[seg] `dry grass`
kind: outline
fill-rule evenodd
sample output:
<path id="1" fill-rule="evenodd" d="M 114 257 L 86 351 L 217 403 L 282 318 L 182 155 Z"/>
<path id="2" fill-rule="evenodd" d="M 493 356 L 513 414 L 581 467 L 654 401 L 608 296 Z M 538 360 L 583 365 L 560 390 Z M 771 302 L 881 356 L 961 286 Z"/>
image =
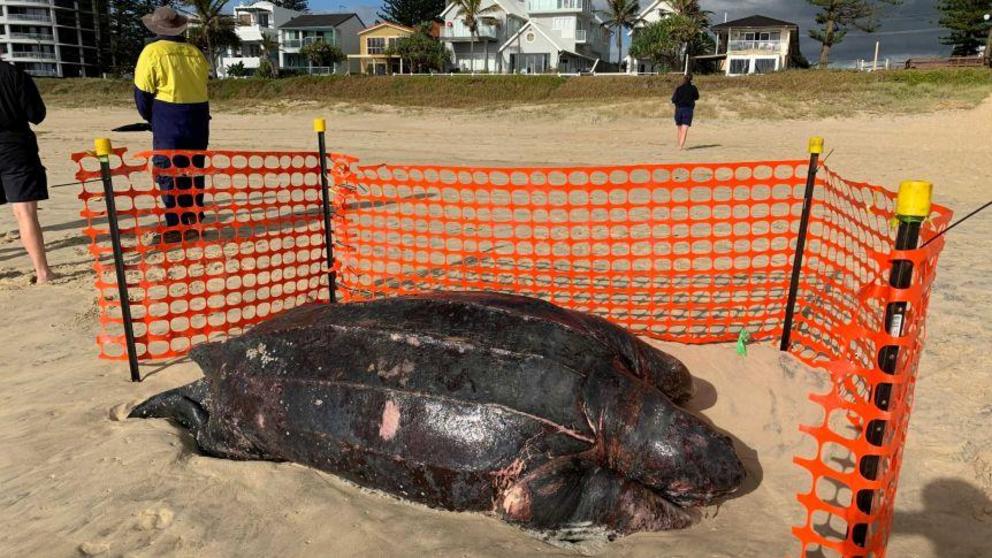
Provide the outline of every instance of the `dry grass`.
<path id="1" fill-rule="evenodd" d="M 626 106 L 625 110 L 644 111 L 644 101 L 666 100 L 681 76 L 606 76 L 569 78 L 554 76 L 396 76 L 298 77 L 276 80 L 243 79 L 211 81 L 211 100 L 217 110 L 243 110 L 262 107 L 289 110 L 301 103 L 372 105 L 431 108 L 495 108 L 528 105 L 567 105 Z M 793 71 L 750 77 L 699 76 L 696 80 L 705 98 L 702 111 L 746 118 L 818 118 L 855 113 L 898 114 L 930 112 L 952 108 L 973 108 L 992 92 L 992 71 L 977 69 L 917 71 L 913 70 L 867 73 L 844 71 Z M 77 80 L 38 80 L 46 100 L 53 106 L 78 107 L 102 104 L 125 105 L 132 103 L 132 85 L 126 80 L 81 79 Z"/>

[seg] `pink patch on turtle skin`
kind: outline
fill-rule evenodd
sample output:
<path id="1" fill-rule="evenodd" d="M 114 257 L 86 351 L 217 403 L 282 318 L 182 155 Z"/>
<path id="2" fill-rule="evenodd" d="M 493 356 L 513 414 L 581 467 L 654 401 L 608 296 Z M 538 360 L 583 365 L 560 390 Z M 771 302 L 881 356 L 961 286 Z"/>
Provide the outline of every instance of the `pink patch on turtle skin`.
<path id="1" fill-rule="evenodd" d="M 399 408 L 395 402 L 388 400 L 384 407 L 379 434 L 382 439 L 388 441 L 394 438 L 399 427 L 400 415 Z"/>
<path id="2" fill-rule="evenodd" d="M 505 516 L 511 519 L 519 521 L 526 521 L 531 519 L 531 494 L 525 485 L 519 484 L 514 486 L 504 493 L 501 504 L 502 511 Z"/>

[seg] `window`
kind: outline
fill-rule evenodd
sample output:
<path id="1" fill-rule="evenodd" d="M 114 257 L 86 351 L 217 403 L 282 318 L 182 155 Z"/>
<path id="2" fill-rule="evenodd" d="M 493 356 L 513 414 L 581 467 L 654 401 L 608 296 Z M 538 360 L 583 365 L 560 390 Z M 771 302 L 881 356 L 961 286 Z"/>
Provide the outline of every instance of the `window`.
<path id="1" fill-rule="evenodd" d="M 383 54 L 385 50 L 385 39 L 380 37 L 371 37 L 366 39 L 367 53 L 370 54 Z"/>
<path id="2" fill-rule="evenodd" d="M 750 65 L 750 60 L 746 59 L 730 59 L 730 75 L 743 75 L 749 73 Z"/>
<path id="3" fill-rule="evenodd" d="M 258 25 L 262 27 L 269 28 L 269 13 L 260 12 L 257 16 L 258 20 Z"/>
<path id="4" fill-rule="evenodd" d="M 251 15 L 248 13 L 239 13 L 238 16 L 238 25 L 243 26 L 249 26 L 252 24 L 251 19 Z"/>
<path id="5" fill-rule="evenodd" d="M 760 58 L 754 60 L 754 73 L 762 74 L 776 71 L 778 62 L 777 58 Z"/>

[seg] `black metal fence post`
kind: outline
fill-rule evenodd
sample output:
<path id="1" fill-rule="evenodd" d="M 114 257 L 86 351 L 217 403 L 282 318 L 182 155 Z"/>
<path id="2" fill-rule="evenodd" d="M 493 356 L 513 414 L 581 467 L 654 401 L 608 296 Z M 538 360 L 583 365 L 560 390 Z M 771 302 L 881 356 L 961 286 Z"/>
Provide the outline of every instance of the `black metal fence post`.
<path id="1" fill-rule="evenodd" d="M 322 203 L 326 256 L 328 271 L 328 291 L 330 303 L 336 303 L 336 273 L 334 269 L 333 234 L 330 206 L 326 147 L 325 143 L 326 121 L 322 118 L 316 118 L 313 123 L 313 129 L 317 133 L 320 164 L 320 176 L 322 192 Z"/>
<path id="2" fill-rule="evenodd" d="M 107 217 L 113 250 L 115 270 L 124 329 L 131 382 L 141 382 L 140 370 L 137 355 L 128 291 L 123 254 L 117 215 L 109 157 L 112 153 L 112 146 L 109 139 L 99 138 L 94 141 L 95 150 L 100 162 L 102 182 L 107 213 Z"/>
<path id="3" fill-rule="evenodd" d="M 815 182 L 819 164 L 819 158 L 823 151 L 824 141 L 822 137 L 812 137 L 809 141 L 809 147 L 810 159 L 804 196 L 804 200 L 793 265 L 790 285 L 780 346 L 780 351 L 787 351 L 791 343 L 791 336 L 798 293 L 799 283 L 801 276 L 804 253 L 815 187 Z"/>
<path id="4" fill-rule="evenodd" d="M 929 215 L 931 210 L 932 183 L 918 181 L 901 183 L 895 216 L 899 223 L 895 244 L 895 250 L 912 250 L 917 248 L 922 224 Z M 902 337 L 905 330 L 906 302 L 898 301 L 886 304 L 885 323 L 886 332 L 893 337 Z M 912 260 L 893 260 L 888 284 L 897 289 L 905 289 L 911 287 L 914 267 Z M 885 374 L 896 375 L 900 349 L 899 345 L 886 345 L 879 350 L 877 364 Z M 884 420 L 877 419 L 869 422 L 865 432 L 866 440 L 875 447 L 881 447 L 884 443 L 887 424 Z M 890 409 L 893 383 L 880 383 L 876 386 L 872 399 L 874 404 L 879 410 L 886 411 Z M 867 455 L 860 458 L 859 473 L 868 480 L 878 480 L 880 458 L 876 455 Z M 856 499 L 858 509 L 865 514 L 870 514 L 874 504 L 875 491 L 866 489 L 858 492 Z M 858 523 L 852 527 L 852 539 L 860 547 L 866 546 L 869 530 L 868 523 Z"/>

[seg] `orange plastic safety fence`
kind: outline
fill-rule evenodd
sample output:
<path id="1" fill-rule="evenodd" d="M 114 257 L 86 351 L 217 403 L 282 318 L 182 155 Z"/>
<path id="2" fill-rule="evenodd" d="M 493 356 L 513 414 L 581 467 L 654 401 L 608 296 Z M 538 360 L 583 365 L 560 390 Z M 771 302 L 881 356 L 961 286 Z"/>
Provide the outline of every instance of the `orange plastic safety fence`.
<path id="1" fill-rule="evenodd" d="M 193 345 L 216 336 L 235 333 L 278 312 L 309 301 L 327 300 L 327 267 L 325 263 L 319 156 L 312 152 L 167 151 L 139 153 L 131 159 L 122 148 L 110 158 L 130 302 L 139 359 L 174 357 L 186 354 Z M 98 158 L 88 152 L 72 156 L 79 166 L 76 179 L 84 182 L 80 197 L 96 273 L 101 327 L 98 342 L 101 358 L 127 358 Z M 350 165 L 349 157 L 333 155 L 331 164 Z M 179 223 L 170 227 L 170 218 Z"/>
<path id="2" fill-rule="evenodd" d="M 335 225 L 340 241 L 348 247 L 337 260 L 346 301 L 438 289 L 505 291 L 539 297 L 573 309 L 600 314 L 635 331 L 691 344 L 733 340 L 745 326 L 757 339 L 775 336 L 781 329 L 807 164 L 804 160 L 732 164 L 650 165 L 597 168 L 508 168 L 486 169 L 416 166 L 359 167 L 355 170 L 354 189 L 338 195 Z"/>
<path id="3" fill-rule="evenodd" d="M 942 237 L 923 249 L 896 252 L 893 248 L 895 194 L 881 187 L 846 181 L 828 170 L 824 171 L 823 195 L 815 206 L 804 277 L 816 277 L 819 285 L 803 284 L 793 351 L 802 359 L 825 368 L 832 378 L 830 391 L 809 397 L 824 410 L 820 423 L 800 428 L 815 440 L 817 450 L 813 456 L 797 456 L 795 461 L 812 475 L 809 490 L 797 496 L 806 511 L 806 522 L 793 530 L 802 543 L 802 556 L 885 557 L 904 445 L 910 417 L 919 358 L 924 339 L 926 311 L 938 257 L 943 245 Z M 886 333 L 886 307 L 893 302 L 906 302 L 909 308 L 899 338 Z M 895 260 L 913 262 L 912 287 L 900 290 L 889 285 L 889 273 Z M 948 225 L 952 213 L 937 205 L 932 216 L 921 228 L 921 245 Z M 879 353 L 886 346 L 899 346 L 899 357 L 894 374 L 887 374 L 879 366 Z M 868 425 L 877 420 L 885 421 L 885 434 L 881 444 L 872 444 L 866 435 Z M 880 384 L 893 386 L 885 412 L 874 403 Z M 877 455 L 878 465 L 874 476 L 861 465 Z M 869 506 L 859 505 L 858 495 L 866 493 Z"/>
<path id="4" fill-rule="evenodd" d="M 331 157 L 337 287 L 344 302 L 432 290 L 489 290 L 536 296 L 570 308 L 599 314 L 642 334 L 685 343 L 732 341 L 745 329 L 756 339 L 776 338 L 781 331 L 807 172 L 807 161 L 557 168 L 474 168 L 427 166 L 359 166 L 354 158 L 338 154 Z M 920 251 L 892 251 L 894 194 L 881 187 L 849 182 L 823 167 L 818 175 L 791 352 L 831 373 L 831 391 L 810 396 L 824 411 L 822 423 L 802 428 L 815 439 L 816 454 L 795 458 L 811 475 L 811 488 L 798 496 L 808 520 L 795 530 L 804 555 L 884 556 L 923 333 L 926 305 L 942 240 Z M 149 166 L 149 153 L 132 163 L 118 150 L 113 169 L 131 298 L 142 359 L 178 355 L 204 339 L 235 332 L 276 312 L 307 301 L 327 299 L 318 158 L 316 153 L 156 152 L 170 163 Z M 80 180 L 89 180 L 82 195 L 101 296 L 101 355 L 123 358 L 123 340 L 96 158 L 78 154 Z M 203 194 L 202 219 L 190 217 L 190 208 L 166 209 L 160 184 L 184 181 L 190 195 Z M 885 307 L 894 300 L 909 303 L 903 337 L 885 334 Z M 914 262 L 913 287 L 899 290 L 888 287 L 887 274 L 895 258 Z M 896 375 L 885 374 L 877 365 L 878 351 L 887 344 L 901 347 Z M 946 226 L 951 213 L 937 206 L 933 218 L 923 228 L 924 241 Z M 888 411 L 877 409 L 871 398 L 880 383 L 894 385 Z M 867 442 L 865 426 L 877 419 L 888 421 L 882 445 Z M 880 456 L 877 476 L 867 479 L 857 467 L 863 457 Z M 180 229 L 197 231 L 178 245 L 160 243 L 161 236 Z M 172 229 L 163 226 L 169 212 L 196 224 Z M 857 493 L 872 491 L 870 513 L 858 508 Z M 866 526 L 864 541 L 853 534 Z"/>

